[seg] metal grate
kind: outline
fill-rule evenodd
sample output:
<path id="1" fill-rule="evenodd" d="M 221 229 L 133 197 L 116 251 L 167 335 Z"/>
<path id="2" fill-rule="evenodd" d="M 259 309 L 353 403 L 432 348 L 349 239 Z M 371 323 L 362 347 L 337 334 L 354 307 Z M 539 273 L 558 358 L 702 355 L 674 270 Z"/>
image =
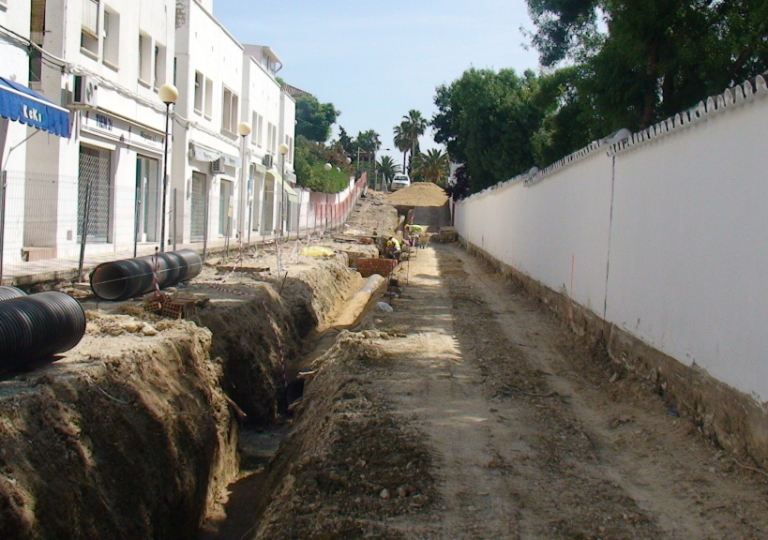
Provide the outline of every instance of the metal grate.
<path id="1" fill-rule="evenodd" d="M 191 190 L 191 231 L 190 233 L 192 241 L 202 241 L 204 236 L 205 230 L 206 202 L 207 204 L 206 191 L 206 175 L 197 172 L 193 172 Z"/>
<path id="2" fill-rule="evenodd" d="M 109 236 L 111 196 L 111 151 L 81 146 L 79 160 L 78 197 L 78 240 L 82 241 L 83 237 L 89 242 L 102 243 L 108 242 Z"/>

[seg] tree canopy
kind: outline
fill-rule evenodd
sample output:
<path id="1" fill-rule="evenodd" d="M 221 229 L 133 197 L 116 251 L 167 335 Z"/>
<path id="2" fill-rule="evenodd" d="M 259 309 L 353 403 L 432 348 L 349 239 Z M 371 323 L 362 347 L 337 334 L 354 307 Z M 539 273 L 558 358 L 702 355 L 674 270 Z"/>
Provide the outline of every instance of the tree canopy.
<path id="1" fill-rule="evenodd" d="M 450 162 L 448 154 L 438 149 L 430 149 L 425 153 L 421 153 L 416 156 L 413 161 L 413 172 L 425 181 L 430 182 L 445 188 L 450 172 Z"/>
<path id="2" fill-rule="evenodd" d="M 692 106 L 699 101 L 763 72 L 768 68 L 768 1 L 758 0 L 528 0 L 529 10 L 537 30 L 531 41 L 538 50 L 543 67 L 554 67 L 566 61 L 580 69 L 572 74 L 571 83 L 580 99 L 588 100 L 603 124 L 605 134 L 622 127 L 638 130 Z M 601 30 L 599 21 L 602 16 L 607 32 Z"/>
<path id="3" fill-rule="evenodd" d="M 471 68 L 449 86 L 442 85 L 436 89 L 435 101 L 438 111 L 432 119 L 432 125 L 435 131 L 435 141 L 446 145 L 448 153 L 455 162 L 465 163 L 472 191 L 477 191 L 509 178 L 530 168 L 534 162 L 533 137 L 540 127 L 542 116 L 541 108 L 536 106 L 532 98 L 537 88 L 537 77 L 528 70 L 522 78 L 511 69 L 496 71 Z"/>
<path id="4" fill-rule="evenodd" d="M 296 137 L 303 136 L 312 141 L 321 142 L 327 141 L 331 133 L 331 127 L 336 121 L 338 117 L 341 113 L 330 103 L 321 104 L 314 96 L 303 96 L 296 99 Z"/>

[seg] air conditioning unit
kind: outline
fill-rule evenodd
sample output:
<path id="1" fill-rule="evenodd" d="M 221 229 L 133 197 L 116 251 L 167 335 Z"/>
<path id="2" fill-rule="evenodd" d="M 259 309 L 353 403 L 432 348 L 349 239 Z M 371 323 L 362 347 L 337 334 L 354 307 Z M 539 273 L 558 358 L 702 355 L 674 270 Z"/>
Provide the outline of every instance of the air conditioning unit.
<path id="1" fill-rule="evenodd" d="M 225 168 L 224 162 L 222 157 L 218 159 L 211 162 L 211 173 L 215 174 L 224 172 L 224 166 Z"/>
<path id="2" fill-rule="evenodd" d="M 265 167 L 270 168 L 273 166 L 273 155 L 267 153 L 264 157 L 262 162 Z"/>
<path id="3" fill-rule="evenodd" d="M 72 98 L 72 105 L 77 107 L 88 108 L 97 108 L 97 96 L 98 86 L 92 78 L 86 75 L 74 75 L 74 86 Z"/>

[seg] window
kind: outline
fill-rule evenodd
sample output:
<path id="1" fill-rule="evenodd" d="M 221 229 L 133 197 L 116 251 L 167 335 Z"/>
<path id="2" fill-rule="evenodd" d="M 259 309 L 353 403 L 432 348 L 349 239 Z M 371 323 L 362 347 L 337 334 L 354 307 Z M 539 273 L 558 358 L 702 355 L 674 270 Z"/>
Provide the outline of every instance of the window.
<path id="1" fill-rule="evenodd" d="M 139 81 L 148 86 L 150 85 L 151 81 L 151 55 L 150 57 L 151 40 L 150 36 L 140 33 L 139 38 L 138 52 L 139 54 L 139 64 L 138 75 Z"/>
<path id="2" fill-rule="evenodd" d="M 289 150 L 286 156 L 286 160 L 290 163 L 293 161 L 294 147 L 294 141 L 292 137 L 286 135 L 285 138 L 285 144 L 288 146 Z"/>
<path id="3" fill-rule="evenodd" d="M 81 52 L 93 58 L 98 58 L 99 46 L 98 29 L 99 4 L 98 0 L 82 0 L 81 42 Z"/>
<path id="4" fill-rule="evenodd" d="M 212 119 L 213 88 L 213 81 L 206 77 L 205 80 L 205 107 L 204 114 L 207 119 Z"/>
<path id="5" fill-rule="evenodd" d="M 82 32 L 86 33 L 92 37 L 97 38 L 97 29 L 99 6 L 98 0 L 83 0 L 82 3 Z"/>
<path id="6" fill-rule="evenodd" d="M 157 44 L 154 48 L 154 75 L 153 79 L 154 89 L 158 90 L 160 86 L 166 82 L 166 48 L 161 45 Z"/>
<path id="7" fill-rule="evenodd" d="M 277 127 L 270 122 L 269 121 L 267 131 L 267 149 L 269 153 L 276 154 L 277 152 Z"/>
<path id="8" fill-rule="evenodd" d="M 236 128 L 238 121 L 238 114 L 239 100 L 237 95 L 224 86 L 223 90 L 222 111 L 222 131 L 233 134 L 236 133 Z"/>
<path id="9" fill-rule="evenodd" d="M 194 111 L 199 114 L 202 114 L 204 95 L 204 88 L 203 75 L 199 72 L 195 71 L 194 94 Z"/>
<path id="10" fill-rule="evenodd" d="M 118 69 L 119 57 L 119 29 L 120 17 L 118 13 L 105 10 L 103 20 L 103 63 L 115 69 Z"/>
<path id="11" fill-rule="evenodd" d="M 259 147 L 263 147 L 263 116 L 254 111 L 252 114 L 252 128 L 253 130 L 251 142 Z"/>

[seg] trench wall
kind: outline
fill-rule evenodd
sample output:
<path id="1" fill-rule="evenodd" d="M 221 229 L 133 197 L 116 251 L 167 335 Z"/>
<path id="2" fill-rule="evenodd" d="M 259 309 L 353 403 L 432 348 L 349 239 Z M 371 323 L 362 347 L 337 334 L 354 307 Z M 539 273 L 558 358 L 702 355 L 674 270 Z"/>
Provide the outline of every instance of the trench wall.
<path id="1" fill-rule="evenodd" d="M 757 407 L 768 398 L 768 284 L 765 278 L 768 267 L 768 216 L 764 201 L 768 199 L 768 158 L 762 133 L 768 119 L 768 87 L 761 76 L 626 139 L 597 142 L 532 175 L 518 177 L 457 203 L 455 224 L 464 242 L 525 279 L 567 300 L 569 305 L 589 313 L 619 334 L 695 372 L 709 376 L 749 399 L 744 402 Z"/>

